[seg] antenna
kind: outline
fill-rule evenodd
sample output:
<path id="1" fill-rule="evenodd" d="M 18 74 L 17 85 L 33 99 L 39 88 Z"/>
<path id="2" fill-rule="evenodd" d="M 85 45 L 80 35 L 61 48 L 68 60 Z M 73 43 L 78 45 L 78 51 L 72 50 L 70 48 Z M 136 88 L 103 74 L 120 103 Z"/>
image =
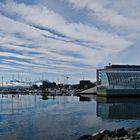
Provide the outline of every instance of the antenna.
<path id="1" fill-rule="evenodd" d="M 2 88 L 3 86 L 3 75 L 2 77 Z"/>
<path id="2" fill-rule="evenodd" d="M 12 76 L 12 81 L 14 81 L 14 72 Z"/>
<path id="3" fill-rule="evenodd" d="M 85 80 L 85 76 L 83 72 L 82 74 L 83 78 L 83 80 Z"/>
<path id="4" fill-rule="evenodd" d="M 19 81 L 19 71 L 18 73 L 18 83 Z"/>

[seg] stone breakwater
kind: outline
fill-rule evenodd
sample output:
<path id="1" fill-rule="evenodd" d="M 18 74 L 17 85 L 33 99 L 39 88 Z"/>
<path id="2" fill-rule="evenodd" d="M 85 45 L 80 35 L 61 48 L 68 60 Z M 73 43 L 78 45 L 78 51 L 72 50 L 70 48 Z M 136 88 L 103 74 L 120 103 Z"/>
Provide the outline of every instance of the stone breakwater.
<path id="1" fill-rule="evenodd" d="M 136 128 L 127 128 L 129 129 L 119 128 L 112 131 L 107 130 L 103 130 L 97 133 L 95 133 L 91 135 L 85 135 L 81 136 L 78 140 L 140 140 L 140 127 Z"/>

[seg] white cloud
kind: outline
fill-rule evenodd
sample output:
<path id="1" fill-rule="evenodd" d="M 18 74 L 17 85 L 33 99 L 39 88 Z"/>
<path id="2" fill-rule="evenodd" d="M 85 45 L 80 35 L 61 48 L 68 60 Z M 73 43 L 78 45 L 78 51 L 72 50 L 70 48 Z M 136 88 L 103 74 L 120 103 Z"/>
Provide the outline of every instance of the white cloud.
<path id="1" fill-rule="evenodd" d="M 114 34 L 103 31 L 98 29 L 93 26 L 88 26 L 84 24 L 78 23 L 68 23 L 64 18 L 50 10 L 45 7 L 41 6 L 28 6 L 23 4 L 19 4 L 13 3 L 11 5 L 7 4 L 6 6 L 6 10 L 11 12 L 13 13 L 17 13 L 20 18 L 21 21 L 26 23 L 29 24 L 39 25 L 43 27 L 47 27 L 55 30 L 63 34 L 73 38 L 78 39 L 85 41 L 89 41 L 96 42 L 107 47 L 112 47 L 113 44 L 113 47 L 123 47 L 129 45 L 130 42 Z M 79 2 L 80 3 L 84 3 L 80 1 Z M 116 21 L 119 21 L 117 18 Z M 78 3 L 78 1 L 76 1 L 77 3 Z M 115 44 L 113 43 L 116 42 Z"/>
<path id="2" fill-rule="evenodd" d="M 119 11 L 115 11 L 114 9 L 108 7 L 109 3 L 110 4 L 110 6 L 112 1 L 93 0 L 87 0 L 83 1 L 79 0 L 69 0 L 70 2 L 74 4 L 74 6 L 81 8 L 87 8 L 93 11 L 93 14 L 96 15 L 99 19 L 112 25 L 112 26 L 116 26 L 126 28 L 132 31 L 133 30 L 137 31 L 138 29 L 140 32 L 140 28 L 139 26 L 140 22 L 140 18 L 134 19 L 129 17 L 129 18 L 123 15 L 119 14 Z M 126 1 L 122 1 L 114 2 L 114 3 L 118 4 L 118 7 L 121 7 L 125 5 L 128 10 L 128 4 L 129 2 L 125 0 Z M 138 3 L 134 1 L 132 2 L 129 3 Z M 135 13 L 137 13 L 136 11 Z M 129 10 L 130 12 L 130 9 Z M 133 10 L 134 12 L 134 9 Z"/>
<path id="3" fill-rule="evenodd" d="M 26 68 L 30 71 L 39 73 L 41 72 L 61 74 L 67 73 L 76 74 L 84 72 L 89 73 L 93 71 L 98 64 L 104 63 L 113 54 L 115 55 L 121 51 L 125 49 L 133 43 L 125 38 L 114 33 L 110 33 L 105 30 L 98 29 L 94 26 L 85 25 L 87 24 L 69 22 L 62 16 L 52 11 L 46 7 L 39 5 L 34 5 L 34 6 L 22 4 L 18 4 L 12 1 L 7 3 L 0 6 L 2 11 L 6 13 L 7 17 L 3 15 L 0 15 L 0 48 L 5 50 L 0 52 L 0 56 L 10 57 L 13 57 L 17 60 L 6 60 L 10 63 L 15 63 L 19 66 Z M 109 12 L 107 8 L 105 8 L 96 1 L 95 5 L 91 4 L 91 1 L 81 1 L 77 0 L 75 2 L 71 0 L 75 5 L 82 8 L 87 7 L 92 10 L 103 20 L 108 20 L 111 18 L 110 24 L 119 25 L 124 19 L 118 15 L 116 19 L 112 19 L 114 15 Z M 29 62 L 25 62 L 16 59 L 18 59 L 29 60 Z M 46 30 L 37 28 L 37 25 L 41 27 L 46 28 Z M 87 65 L 87 67 L 82 67 L 82 65 Z M 104 13 L 100 11 L 103 9 Z"/>

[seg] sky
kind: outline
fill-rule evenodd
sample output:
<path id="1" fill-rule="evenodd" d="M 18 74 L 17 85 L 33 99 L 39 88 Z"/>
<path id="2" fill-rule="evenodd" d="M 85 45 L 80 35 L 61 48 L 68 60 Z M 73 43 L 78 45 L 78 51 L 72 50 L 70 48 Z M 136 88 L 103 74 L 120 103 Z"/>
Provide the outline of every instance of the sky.
<path id="1" fill-rule="evenodd" d="M 19 73 L 21 79 L 25 81 L 29 80 L 34 81 L 41 79 L 45 80 L 46 79 L 60 83 L 66 82 L 66 77 L 69 77 L 69 83 L 78 83 L 79 80 L 88 79 L 94 82 L 96 79 L 96 68 L 102 68 L 110 63 L 113 64 L 130 64 L 137 65 L 139 64 L 140 52 L 139 46 L 140 42 L 140 0 L 116 0 L 118 1 L 110 0 L 0 0 L 0 76 L 3 76 L 5 81 L 13 78 L 17 79 Z"/>

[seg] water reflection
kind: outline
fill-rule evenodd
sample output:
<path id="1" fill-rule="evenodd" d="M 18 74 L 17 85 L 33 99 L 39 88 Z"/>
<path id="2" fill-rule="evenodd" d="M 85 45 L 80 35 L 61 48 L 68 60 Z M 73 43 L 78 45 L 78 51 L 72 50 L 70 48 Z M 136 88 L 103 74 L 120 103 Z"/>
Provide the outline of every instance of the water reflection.
<path id="1" fill-rule="evenodd" d="M 140 117 L 140 98 L 111 98 L 97 97 L 97 116 L 102 118 L 103 119 L 132 119 L 130 120 L 135 119 L 139 119 Z"/>
<path id="2" fill-rule="evenodd" d="M 44 139 L 51 140 L 75 140 L 82 135 L 86 130 L 88 133 L 88 127 L 90 128 L 92 127 L 90 122 L 88 122 L 89 118 L 92 122 L 94 110 L 90 110 L 93 109 L 93 103 L 95 106 L 95 102 L 79 102 L 79 97 L 67 96 L 56 96 L 54 100 L 53 97 L 48 97 L 48 100 L 42 100 L 42 96 L 24 95 L 20 95 L 18 98 L 17 96 L 13 97 L 9 94 L 8 97 L 2 97 L 0 94 L 0 139 L 8 139 L 6 140 L 14 139 L 12 140 L 20 139 L 25 140 L 29 139 L 40 140 Z"/>
<path id="3" fill-rule="evenodd" d="M 4 139 L 8 140 L 12 139 L 14 140 L 18 139 L 27 140 L 27 139 L 40 140 L 44 139 L 51 140 L 75 140 L 82 135 L 88 133 L 93 133 L 103 129 L 110 129 L 118 127 L 123 127 L 138 126 L 140 123 L 139 117 L 140 119 L 140 98 L 134 99 L 126 99 L 122 98 L 120 99 L 112 98 L 114 99 L 108 98 L 99 98 L 95 99 L 93 95 L 92 99 L 90 98 L 82 98 L 74 96 L 56 96 L 54 100 L 50 95 L 47 100 L 43 100 L 41 95 L 21 95 L 13 97 L 9 94 L 8 97 L 2 97 L 0 94 L 0 139 Z"/>
<path id="4" fill-rule="evenodd" d="M 90 97 L 83 96 L 79 96 L 79 101 L 88 101 L 88 102 L 92 100 Z"/>
<path id="5" fill-rule="evenodd" d="M 0 95 L 0 115 L 9 114 L 16 114 L 22 112 L 24 110 L 33 109 L 42 108 L 46 106 L 47 104 L 51 105 L 49 104 L 63 104 L 74 103 L 78 103 L 79 101 L 79 97 L 75 97 L 77 98 L 70 96 L 72 97 L 64 96 L 55 96 L 57 97 L 51 96 L 47 96 L 31 95 L 25 95 L 11 96 L 13 95 L 4 96 Z"/>
<path id="6" fill-rule="evenodd" d="M 4 96 L 0 95 L 0 113 L 1 115 L 8 114 L 16 114 L 21 113 L 23 109 L 31 108 L 36 106 L 37 101 L 37 97 L 36 96 L 32 97 L 31 95 L 16 95 L 14 96 L 10 95 Z"/>

